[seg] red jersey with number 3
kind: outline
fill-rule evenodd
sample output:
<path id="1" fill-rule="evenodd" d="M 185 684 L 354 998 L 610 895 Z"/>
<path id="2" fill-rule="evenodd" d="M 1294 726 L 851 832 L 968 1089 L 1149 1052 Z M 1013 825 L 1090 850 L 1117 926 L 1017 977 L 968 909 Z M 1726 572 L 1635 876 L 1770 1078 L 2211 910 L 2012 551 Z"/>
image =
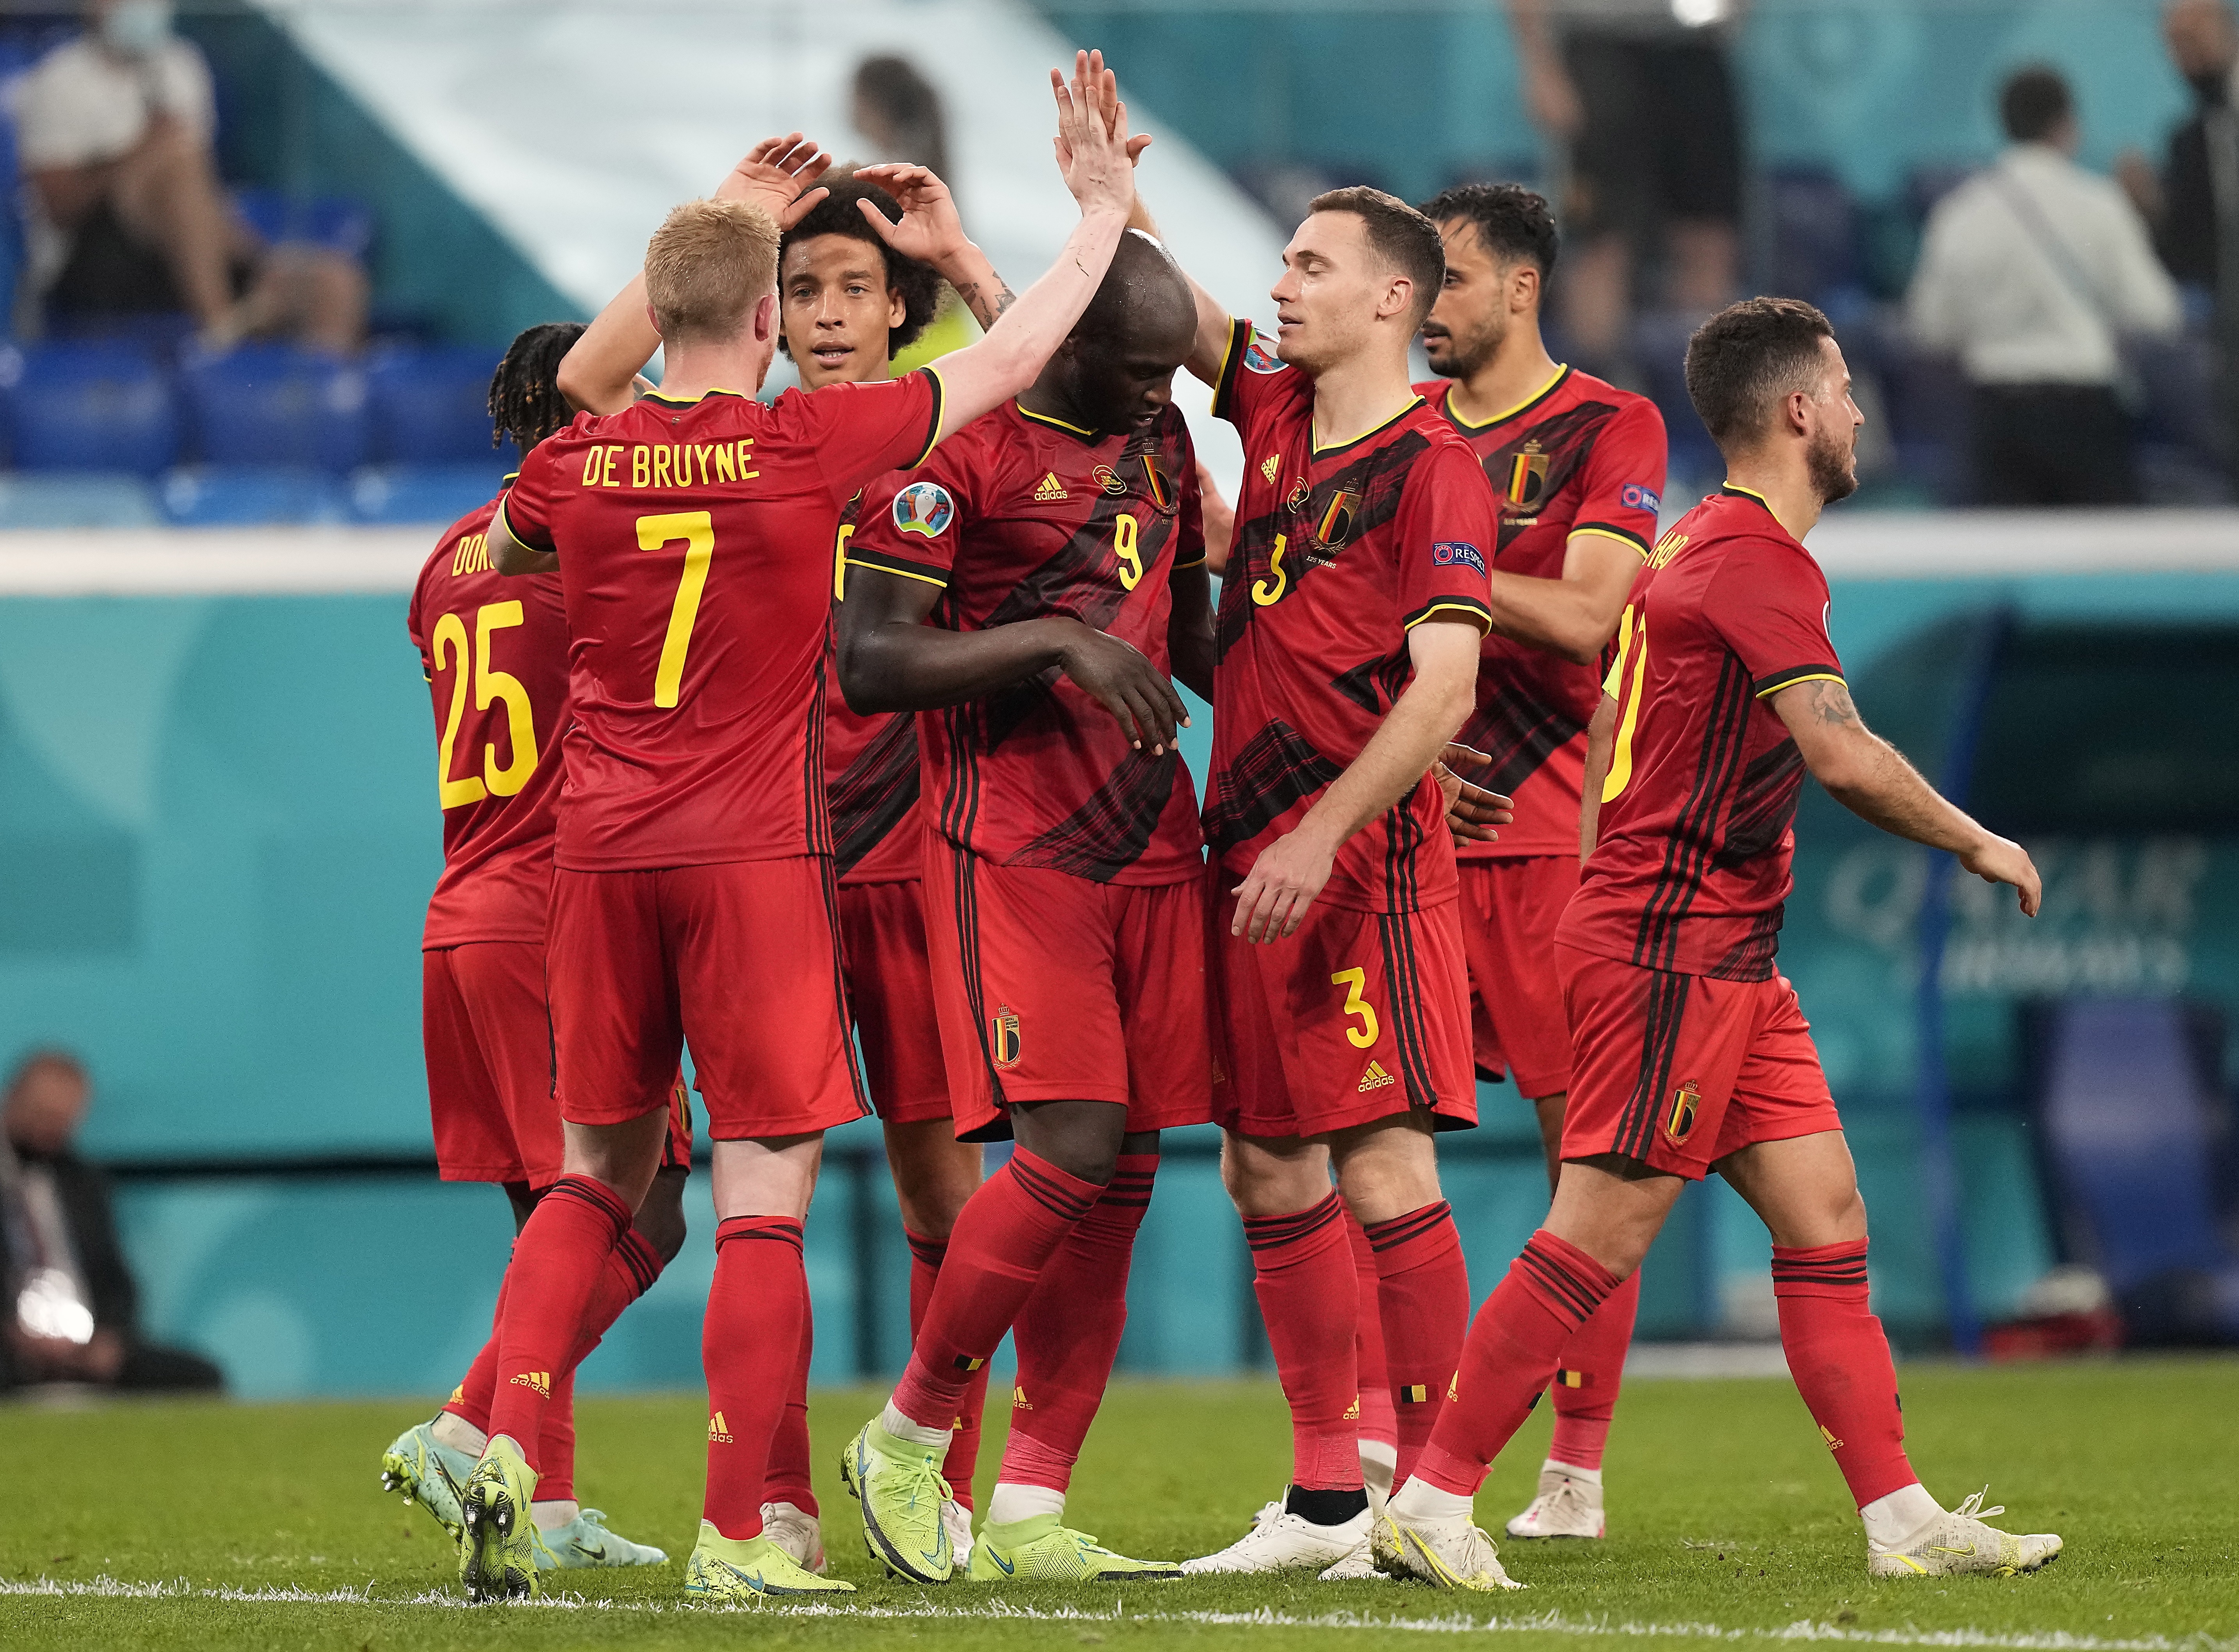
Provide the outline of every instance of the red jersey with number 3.
<path id="1" fill-rule="evenodd" d="M 1540 579 L 1560 579 L 1571 537 L 1598 534 L 1645 559 L 1654 541 L 1666 467 L 1665 433 L 1660 414 L 1648 399 L 1565 366 L 1531 399 L 1482 424 L 1471 424 L 1453 411 L 1451 382 L 1433 381 L 1417 387 L 1478 455 L 1498 501 L 1499 541 L 1493 566 L 1498 571 Z M 1513 799 L 1515 818 L 1493 841 L 1458 848 L 1464 858 L 1499 859 L 1577 853 L 1587 726 L 1602 695 L 1603 664 L 1578 666 L 1552 653 L 1490 633 L 1484 641 L 1475 710 L 1458 739 L 1494 759 L 1490 767 L 1468 778 Z"/>
<path id="2" fill-rule="evenodd" d="M 533 450 L 500 508 L 505 525 L 523 545 L 559 554 L 571 640 L 571 722 L 555 863 L 571 871 L 638 869 L 832 853 L 822 743 L 833 546 L 842 506 L 873 475 L 920 461 L 939 432 L 940 381 L 927 368 L 890 381 L 787 392 L 770 405 L 722 389 L 688 401 L 652 395 L 611 416 L 584 415 Z"/>
<path id="3" fill-rule="evenodd" d="M 851 564 L 940 587 L 931 623 L 956 631 L 981 630 L 1047 615 L 1066 615 L 1131 644 L 1166 673 L 1173 574 L 1205 561 L 1194 454 L 1182 415 L 1170 405 L 1144 431 L 1104 437 L 1024 410 L 1013 401 L 955 434 L 914 477 L 887 476 L 867 490 L 846 557 Z M 999 864 L 1058 870 L 1101 883 L 1163 886 L 1200 875 L 1205 860 L 1195 788 L 1178 751 L 1156 757 L 1134 748 L 1112 713 L 1055 667 L 986 698 L 921 714 L 927 819 L 941 837 Z"/>
<path id="4" fill-rule="evenodd" d="M 486 535 L 497 508 L 494 500 L 448 528 L 418 577 L 408 612 L 408 627 L 433 693 L 445 864 L 427 912 L 422 947 L 437 948 L 482 942 L 543 942 L 552 878 L 555 807 L 564 772 L 559 742 L 567 720 L 568 635 L 560 581 L 555 574 L 507 578 L 490 566 Z"/>
<path id="5" fill-rule="evenodd" d="M 1557 933 L 1559 943 L 1647 967 L 1733 980 L 1761 981 L 1771 977 L 1784 900 L 1792 886 L 1793 818 L 1805 770 L 1800 753 L 1768 697 L 1797 682 L 1843 680 L 1828 628 L 1829 585 L 1813 557 L 1779 524 L 1759 495 L 1727 485 L 1680 520 L 1658 544 L 1631 590 L 1611 680 L 1618 714 L 1594 849 Z"/>
<path id="6" fill-rule="evenodd" d="M 916 713 L 857 713 L 847 705 L 834 671 L 827 688 L 825 744 L 827 780 L 838 881 L 844 886 L 909 881 L 921 877 L 924 849 L 920 797 L 920 753 Z M 846 547 L 852 537 L 861 503 L 860 493 L 844 508 L 834 552 L 834 597 L 840 595 Z"/>
<path id="7" fill-rule="evenodd" d="M 1332 448 L 1312 445 L 1313 381 L 1275 356 L 1273 342 L 1235 322 L 1214 398 L 1214 413 L 1238 427 L 1246 464 L 1220 607 L 1208 838 L 1225 870 L 1243 875 L 1266 846 L 1294 827 L 1326 787 L 1359 756 L 1412 677 L 1407 631 L 1429 620 L 1489 625 L 1486 562 L 1497 541 L 1495 503 L 1473 454 L 1441 416 L 1418 398 L 1380 428 Z M 1321 899 L 1343 908 L 1380 912 L 1408 912 L 1453 899 L 1458 888 L 1441 792 L 1428 775 L 1406 796 L 1342 845 Z"/>

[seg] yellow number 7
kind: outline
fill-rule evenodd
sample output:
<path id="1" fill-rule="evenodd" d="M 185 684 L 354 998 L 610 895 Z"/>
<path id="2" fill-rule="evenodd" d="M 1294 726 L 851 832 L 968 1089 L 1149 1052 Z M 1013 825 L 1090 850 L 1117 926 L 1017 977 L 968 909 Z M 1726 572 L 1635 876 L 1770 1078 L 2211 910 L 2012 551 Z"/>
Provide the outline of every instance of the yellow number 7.
<path id="1" fill-rule="evenodd" d="M 681 539 L 687 544 L 681 574 L 657 667 L 653 700 L 656 707 L 667 708 L 677 706 L 686 657 L 714 550 L 711 514 L 705 510 L 642 516 L 634 522 L 640 549 L 654 551 Z"/>

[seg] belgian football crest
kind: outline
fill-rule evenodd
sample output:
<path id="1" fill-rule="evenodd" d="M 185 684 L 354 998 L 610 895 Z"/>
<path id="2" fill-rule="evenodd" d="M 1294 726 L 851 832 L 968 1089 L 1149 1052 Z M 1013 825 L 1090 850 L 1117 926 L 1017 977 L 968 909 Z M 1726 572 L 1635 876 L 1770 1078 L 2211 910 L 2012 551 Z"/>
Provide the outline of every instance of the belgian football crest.
<path id="1" fill-rule="evenodd" d="M 1348 541 L 1356 523 L 1362 501 L 1362 495 L 1354 490 L 1340 489 L 1331 497 L 1322 512 L 1316 527 L 1315 538 L 1322 548 L 1331 551 L 1340 549 Z"/>
<path id="2" fill-rule="evenodd" d="M 1691 1134 L 1697 1121 L 1700 1098 L 1698 1084 L 1691 1079 L 1681 1085 L 1673 1093 L 1664 1127 L 1664 1132 L 1673 1145 L 1683 1144 Z"/>
<path id="3" fill-rule="evenodd" d="M 1157 454 L 1146 452 L 1139 456 L 1145 473 L 1147 489 L 1156 509 L 1162 514 L 1172 514 L 1177 507 L 1177 495 L 1168 479 L 1165 476 Z"/>
<path id="4" fill-rule="evenodd" d="M 992 1063 L 999 1068 L 1008 1069 L 1015 1067 L 1020 1057 L 1021 1046 L 1020 1020 L 1017 1013 L 1006 1005 L 1000 1005 L 990 1018 L 990 1048 Z"/>
<path id="5" fill-rule="evenodd" d="M 1514 509 L 1527 511 L 1537 509 L 1544 496 L 1551 455 L 1538 450 L 1535 441 L 1511 457 L 1505 490 L 1506 502 Z"/>

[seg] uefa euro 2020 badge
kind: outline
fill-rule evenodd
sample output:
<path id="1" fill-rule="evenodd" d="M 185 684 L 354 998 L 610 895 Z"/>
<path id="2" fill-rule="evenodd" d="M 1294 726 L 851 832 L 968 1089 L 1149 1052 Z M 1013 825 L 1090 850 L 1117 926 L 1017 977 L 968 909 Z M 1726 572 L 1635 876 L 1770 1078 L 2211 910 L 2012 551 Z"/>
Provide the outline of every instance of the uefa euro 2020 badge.
<path id="1" fill-rule="evenodd" d="M 895 528 L 901 533 L 938 537 L 949 527 L 956 514 L 953 498 L 945 488 L 933 481 L 916 481 L 897 492 L 892 501 L 891 514 Z"/>

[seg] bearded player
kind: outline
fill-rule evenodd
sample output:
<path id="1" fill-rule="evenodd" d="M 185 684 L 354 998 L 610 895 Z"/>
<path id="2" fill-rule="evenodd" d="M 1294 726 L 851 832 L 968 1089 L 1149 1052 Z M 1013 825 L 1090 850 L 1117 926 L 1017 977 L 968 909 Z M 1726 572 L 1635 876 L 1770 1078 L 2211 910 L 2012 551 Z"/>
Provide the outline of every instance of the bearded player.
<path id="1" fill-rule="evenodd" d="M 1214 411 L 1238 426 L 1246 459 L 1218 620 L 1213 780 L 1206 827 L 1225 894 L 1211 947 L 1226 1077 L 1216 1088 L 1226 1179 L 1253 1252 L 1257 1292 L 1293 1422 L 1292 1484 L 1235 1545 L 1186 1564 L 1189 1571 L 1365 1570 L 1371 1518 L 1357 1447 L 1357 1276 L 1344 1216 L 1359 1217 L 1376 1248 L 1377 1294 L 1405 1472 L 1442 1397 L 1469 1311 L 1462 1251 L 1438 1182 L 1432 1133 L 1476 1123 L 1454 854 L 1435 764 L 1470 710 L 1488 612 L 1485 570 L 1498 527 L 1491 491 L 1470 448 L 1407 383 L 1407 348 L 1438 294 L 1445 263 L 1436 226 L 1381 191 L 1354 188 L 1319 196 L 1285 251 L 1274 340 L 1232 318 L 1199 289 L 1191 370 L 1215 386 Z"/>
<path id="2" fill-rule="evenodd" d="M 562 1171 L 562 1125 L 553 1091 L 546 995 L 545 940 L 568 696 L 568 631 L 558 578 L 509 581 L 492 569 L 486 544 L 495 499 L 448 528 L 416 582 L 407 623 L 434 696 L 446 865 L 429 906 L 423 938 L 423 1032 L 437 1159 L 443 1179 L 499 1182 L 509 1195 L 518 1230 Z M 674 1095 L 670 1145 L 647 1198 L 598 1276 L 578 1343 L 563 1370 L 555 1370 L 537 1449 L 545 1469 L 532 1509 L 535 1562 L 541 1569 L 661 1563 L 666 1555 L 605 1530 L 600 1513 L 574 1500 L 573 1368 L 681 1248 L 686 1232 L 681 1199 L 690 1157 L 681 1091 Z M 462 1527 L 458 1494 L 482 1449 L 495 1384 L 497 1349 L 493 1337 L 435 1417 L 403 1433 L 382 1456 L 382 1485 L 423 1505 L 455 1539 Z M 560 362 L 584 329 L 577 323 L 529 328 L 515 339 L 493 376 L 488 404 L 495 428 L 527 453 L 572 416 L 554 381 Z"/>
<path id="3" fill-rule="evenodd" d="M 1127 1559 L 1061 1523 L 1070 1476 L 1117 1355 L 1133 1244 L 1151 1196 L 1161 1129 L 1210 1121 L 1213 1072 L 1205 985 L 1205 866 L 1194 786 L 1173 741 L 1183 711 L 1169 671 L 1210 697 L 1213 633 L 1190 438 L 1171 397 L 1173 375 L 1193 346 L 1196 311 L 1185 278 L 1154 240 L 1131 230 L 1088 309 L 1032 388 L 960 433 L 922 468 L 869 488 L 847 547 L 847 586 L 837 621 L 840 685 L 866 711 L 920 712 L 929 819 L 923 897 L 957 1131 L 974 1140 L 1015 1137 L 1017 1150 L 964 1209 L 900 1383 L 842 1461 L 873 1550 L 896 1576 L 931 1584 L 948 1581 L 933 1521 L 951 1421 L 1008 1330 L 1020 1362 L 1008 1444 L 967 1571 L 975 1581 L 1178 1576 L 1179 1566 Z"/>
<path id="4" fill-rule="evenodd" d="M 1472 984 L 1475 1056 L 1481 1077 L 1510 1077 L 1536 1112 L 1553 1188 L 1571 1056 L 1554 952 L 1555 929 L 1578 882 L 1579 809 L 1587 727 L 1601 698 L 1601 655 L 1614 636 L 1625 597 L 1653 542 L 1666 467 L 1661 415 L 1649 400 L 1551 361 L 1540 335 L 1539 311 L 1558 249 L 1555 222 L 1544 198 L 1516 185 L 1468 184 L 1440 194 L 1422 209 L 1438 226 L 1447 260 L 1445 283 L 1422 334 L 1430 365 L 1442 380 L 1417 386 L 1478 454 L 1499 502 L 1501 537 L 1488 582 L 1496 630 L 1484 642 L 1474 708 L 1459 740 L 1491 759 L 1472 779 L 1513 799 L 1514 819 L 1494 840 L 1458 840 L 1464 939 Z M 1552 1390 L 1556 1427 L 1533 1503 L 1507 1524 L 1513 1536 L 1600 1538 L 1605 1528 L 1600 1467 L 1638 1304 L 1637 1273 L 1585 1323 L 1560 1360 Z M 1379 1386 L 1363 1375 L 1364 1438 Z M 1369 1355 L 1372 1324 L 1365 1315 L 1361 1342 Z M 1356 1253 L 1373 1256 L 1356 1231 Z"/>
<path id="5" fill-rule="evenodd" d="M 645 270 L 608 314 L 644 295 L 664 342 L 662 391 L 606 417 L 587 415 L 532 454 L 491 526 L 493 561 L 510 573 L 561 568 L 572 645 L 572 706 L 548 955 L 567 1170 L 523 1231 L 508 1280 L 489 1443 L 462 1496 L 462 1578 L 477 1598 L 535 1591 L 521 1519 L 534 1491 L 534 1450 L 556 1350 L 653 1178 L 663 1089 L 688 1039 L 714 1138 L 718 1256 L 703 1338 L 710 1405 L 707 1503 L 685 1587 L 704 1598 L 849 1589 L 809 1572 L 762 1533 L 760 1511 L 770 1443 L 790 1393 L 808 1310 L 800 1237 L 827 1127 L 867 1111 L 849 1049 L 821 753 L 833 540 L 845 501 L 875 474 L 920 462 L 936 441 L 1028 386 L 1101 281 L 1133 201 L 1123 109 L 1083 54 L 1060 101 L 1066 180 L 1084 214 L 1055 266 L 973 347 L 902 379 L 752 401 L 775 351 L 777 222 L 743 200 L 692 202 L 674 210 L 648 246 Z M 790 223 L 815 202 L 810 186 L 827 163 L 813 147 L 774 139 L 736 176 Z"/>
<path id="6" fill-rule="evenodd" d="M 1413 1476 L 1391 1498 L 1373 1543 L 1379 1567 L 1452 1588 L 1514 1588 L 1470 1510 L 1487 1465 L 1532 1408 L 1579 1326 L 1635 1270 L 1684 1184 L 1715 1169 L 1758 1212 L 1770 1231 L 1783 1344 L 1792 1377 L 1859 1509 L 1875 1578 L 2033 1570 L 2061 1551 L 2056 1535 L 2014 1536 L 1986 1525 L 1979 1492 L 1948 1513 L 1927 1493 L 1907 1460 L 1891 1356 L 1869 1302 L 1865 1213 L 1837 1111 L 1793 989 L 1775 966 L 1783 902 L 1791 888 L 1792 818 L 1806 769 L 1839 801 L 1882 830 L 1955 855 L 1970 872 L 2016 888 L 2024 915 L 2038 911 L 2041 881 L 2026 853 L 1950 806 L 1857 716 L 1827 629 L 1829 584 L 1802 542 L 1827 505 L 1854 491 L 1857 414 L 1842 354 L 1823 315 L 1798 300 L 1759 298 L 1729 307 L 1696 332 L 1685 359 L 1690 398 L 1727 461 L 1729 480 L 1660 541 L 1631 590 L 1616 663 L 1591 730 L 1582 836 L 1591 849 L 1557 940 L 1574 1056 L 1559 1179 L 1548 1217 L 1476 1317 L 1446 1408 Z"/>

